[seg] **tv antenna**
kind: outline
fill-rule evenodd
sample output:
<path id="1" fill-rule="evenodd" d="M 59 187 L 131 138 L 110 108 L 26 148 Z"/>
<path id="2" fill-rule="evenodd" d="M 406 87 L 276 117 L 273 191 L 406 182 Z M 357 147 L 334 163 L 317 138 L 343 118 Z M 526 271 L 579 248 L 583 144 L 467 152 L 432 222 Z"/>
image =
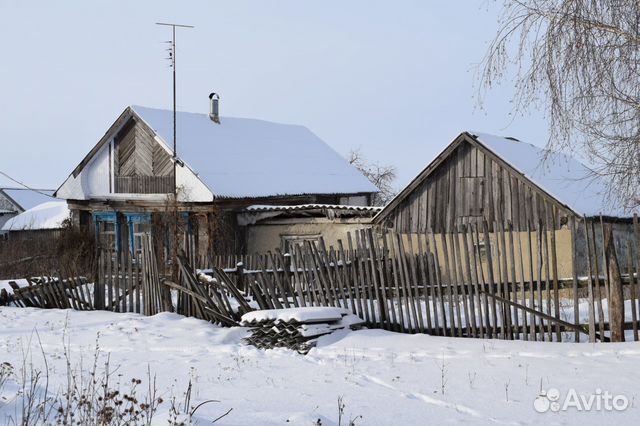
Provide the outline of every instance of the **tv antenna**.
<path id="1" fill-rule="evenodd" d="M 178 160 L 177 156 L 176 117 L 176 28 L 194 28 L 194 26 L 171 23 L 157 22 L 157 25 L 172 27 L 172 40 L 166 42 L 172 45 L 167 49 L 169 53 L 169 57 L 167 58 L 170 62 L 170 67 L 172 68 L 173 76 L 173 149 L 174 171 L 174 195 L 177 194 L 176 181 L 176 164 Z"/>

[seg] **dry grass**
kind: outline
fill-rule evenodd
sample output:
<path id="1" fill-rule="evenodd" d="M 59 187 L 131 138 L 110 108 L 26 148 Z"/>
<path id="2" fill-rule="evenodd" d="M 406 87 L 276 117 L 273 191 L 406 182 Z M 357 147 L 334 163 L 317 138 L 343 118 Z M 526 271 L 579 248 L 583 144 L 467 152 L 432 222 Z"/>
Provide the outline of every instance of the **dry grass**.
<path id="1" fill-rule="evenodd" d="M 70 354 L 70 342 L 66 332 L 63 356 L 66 364 L 66 382 L 57 389 L 53 389 L 50 383 L 48 356 L 44 351 L 37 332 L 34 332 L 23 350 L 22 365 L 17 367 L 5 362 L 0 365 L 0 394 L 8 383 L 12 382 L 18 390 L 10 401 L 15 408 L 13 414 L 2 410 L 4 402 L 0 402 L 0 412 L 4 417 L 4 424 L 25 426 L 48 425 L 124 426 L 149 426 L 163 399 L 157 395 L 156 379 L 148 368 L 145 381 L 138 378 L 131 378 L 123 383 L 111 366 L 110 357 L 101 353 L 98 337 L 89 368 L 85 368 L 82 362 L 73 366 Z M 37 367 L 33 357 L 41 357 L 43 367 Z M 39 349 L 39 353 L 33 353 L 32 347 Z M 147 388 L 142 392 L 142 385 Z"/>

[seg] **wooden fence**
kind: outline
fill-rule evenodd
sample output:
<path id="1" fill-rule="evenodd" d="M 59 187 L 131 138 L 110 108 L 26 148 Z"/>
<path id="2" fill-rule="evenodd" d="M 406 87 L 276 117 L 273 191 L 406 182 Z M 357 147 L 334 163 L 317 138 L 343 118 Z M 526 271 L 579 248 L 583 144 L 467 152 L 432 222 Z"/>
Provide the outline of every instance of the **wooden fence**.
<path id="1" fill-rule="evenodd" d="M 60 279 L 46 290 L 47 282 L 15 290 L 23 305 L 83 309 L 102 309 L 151 315 L 163 311 L 173 311 L 228 326 L 236 324 L 241 314 L 254 309 L 273 309 L 310 306 L 336 306 L 349 310 L 363 319 L 368 326 L 403 332 L 449 336 L 552 341 L 621 341 L 627 329 L 634 340 L 638 340 L 638 279 L 640 230 L 636 216 L 634 223 L 636 234 L 623 244 L 613 241 L 611 226 L 595 221 L 570 222 L 572 263 L 576 272 L 575 244 L 585 244 L 588 269 L 586 276 L 559 276 L 557 234 L 541 222 L 530 226 L 527 232 L 513 232 L 513 227 L 487 224 L 461 226 L 456 232 L 441 234 L 428 233 L 407 235 L 369 229 L 347 234 L 346 240 L 328 247 L 322 239 L 293 246 L 288 254 L 277 250 L 262 255 L 208 259 L 210 267 L 198 274 L 195 267 L 205 259 L 195 259 L 190 237 L 185 237 L 186 252 L 179 257 L 179 274 L 175 277 L 165 277 L 159 271 L 151 235 L 143 238 L 141 253 L 100 251 L 93 285 L 84 280 Z"/>
<path id="2" fill-rule="evenodd" d="M 327 247 L 321 238 L 317 244 L 306 242 L 285 254 L 278 251 L 251 258 L 252 269 L 246 268 L 244 257 L 235 265 L 227 265 L 224 271 L 233 278 L 236 287 L 253 297 L 256 304 L 262 309 L 304 306 L 338 306 L 348 309 L 365 320 L 369 326 L 404 332 L 422 332 L 437 335 L 555 341 L 597 341 L 620 340 L 625 329 L 633 330 L 633 339 L 638 340 L 638 227 L 636 218 L 636 237 L 626 243 L 627 251 L 617 256 L 609 225 L 584 220 L 584 232 L 578 233 L 574 221 L 569 224 L 572 229 L 572 267 L 576 271 L 575 246 L 578 235 L 584 235 L 589 267 L 587 276 L 559 276 L 556 234 L 540 223 L 525 233 L 515 233 L 511 226 L 503 227 L 496 224 L 490 234 L 488 224 L 461 227 L 457 232 L 444 234 L 401 235 L 388 232 L 380 235 L 369 229 L 348 235 L 345 243 L 339 241 L 336 247 Z M 604 243 L 601 248 L 595 244 L 597 233 Z M 631 311 L 625 322 L 625 301 Z"/>
<path id="3" fill-rule="evenodd" d="M 129 250 L 122 250 L 118 253 L 108 250 L 100 249 L 98 256 L 95 295 L 95 308 L 121 312 L 132 312 L 153 315 L 159 312 L 172 310 L 172 305 L 170 292 L 166 287 L 161 285 L 161 277 L 151 235 L 149 234 L 141 238 L 142 246 L 136 259 Z"/>

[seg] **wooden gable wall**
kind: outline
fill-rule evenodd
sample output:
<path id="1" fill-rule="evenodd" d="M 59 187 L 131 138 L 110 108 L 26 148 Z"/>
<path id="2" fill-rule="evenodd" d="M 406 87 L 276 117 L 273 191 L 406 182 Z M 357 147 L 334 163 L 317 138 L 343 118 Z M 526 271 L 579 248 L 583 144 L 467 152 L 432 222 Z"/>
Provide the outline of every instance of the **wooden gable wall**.
<path id="1" fill-rule="evenodd" d="M 537 187 L 528 179 L 478 144 L 468 140 L 464 140 L 439 163 L 435 166 L 421 182 L 381 219 L 382 224 L 392 228 L 399 232 L 423 232 L 430 230 L 437 233 L 454 231 L 463 224 L 488 222 L 491 231 L 495 222 L 506 227 L 512 223 L 515 231 L 525 231 L 529 225 L 533 230 L 540 221 L 547 223 L 547 230 L 553 226 L 558 229 L 566 222 L 567 216 L 573 213 Z"/>
<path id="2" fill-rule="evenodd" d="M 15 212 L 21 212 L 25 210 L 20 206 L 12 199 L 0 189 L 0 210 L 5 210 Z"/>
<path id="3" fill-rule="evenodd" d="M 153 136 L 143 125 L 132 118 L 125 125 L 118 133 L 115 138 L 115 143 L 116 163 L 115 170 L 117 175 L 122 176 L 170 176 L 173 171 L 173 167 L 169 153 L 157 142 L 155 141 Z"/>
<path id="4" fill-rule="evenodd" d="M 144 124 L 132 117 L 114 137 L 114 167 L 115 193 L 168 193 L 173 192 L 173 165 L 170 154 L 155 140 L 154 136 Z"/>

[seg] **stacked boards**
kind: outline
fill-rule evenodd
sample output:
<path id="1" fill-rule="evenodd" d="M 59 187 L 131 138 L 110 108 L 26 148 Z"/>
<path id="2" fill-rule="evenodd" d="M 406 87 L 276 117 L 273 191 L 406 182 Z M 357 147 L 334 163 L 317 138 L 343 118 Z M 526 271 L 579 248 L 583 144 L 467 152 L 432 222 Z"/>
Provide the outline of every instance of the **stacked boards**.
<path id="1" fill-rule="evenodd" d="M 251 335 L 245 339 L 246 343 L 262 349 L 270 349 L 280 347 L 289 348 L 305 355 L 316 344 L 318 337 L 344 329 L 357 329 L 364 323 L 361 319 L 342 308 L 328 307 L 301 307 L 300 308 L 278 309 L 252 311 L 243 315 L 241 321 L 242 325 L 251 328 Z"/>

